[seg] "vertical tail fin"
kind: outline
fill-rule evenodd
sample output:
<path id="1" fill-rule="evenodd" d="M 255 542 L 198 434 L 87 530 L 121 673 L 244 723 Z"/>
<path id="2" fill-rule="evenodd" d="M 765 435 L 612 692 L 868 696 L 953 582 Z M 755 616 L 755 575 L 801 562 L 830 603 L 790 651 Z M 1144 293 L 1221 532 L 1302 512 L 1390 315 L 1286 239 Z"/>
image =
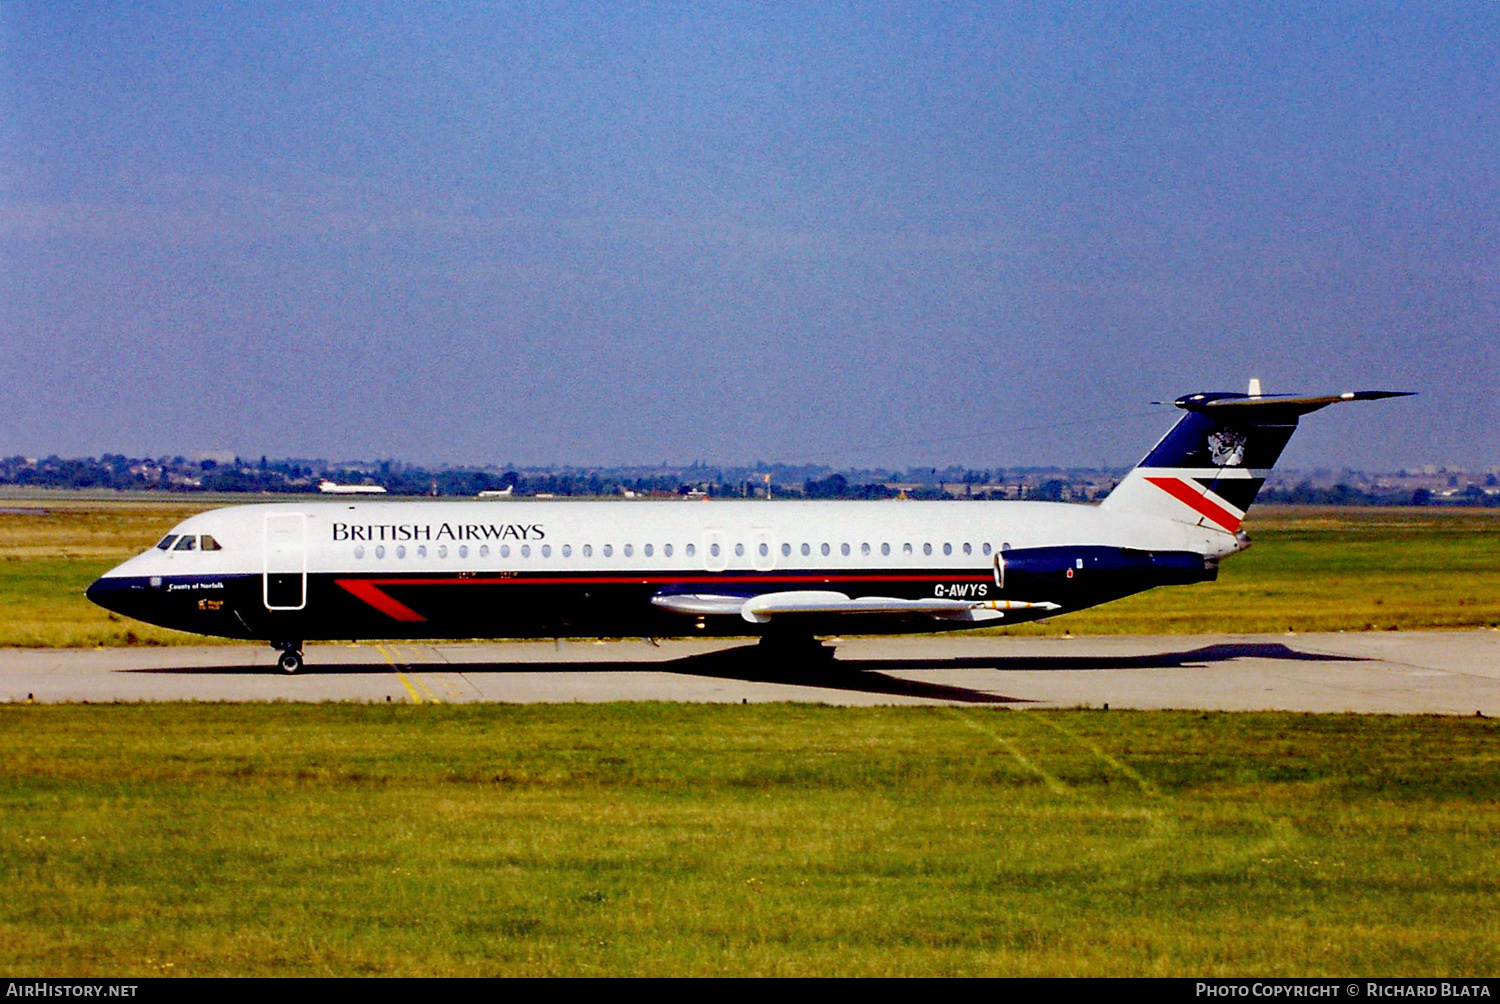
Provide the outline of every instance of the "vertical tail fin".
<path id="1" fill-rule="evenodd" d="M 1203 393 L 1180 397 L 1174 404 L 1187 412 L 1136 468 L 1131 471 L 1101 504 L 1103 508 L 1152 514 L 1233 533 L 1237 530 L 1260 488 L 1297 427 L 1299 416 L 1339 402 L 1407 396 L 1408 392 L 1367 391 L 1315 396 L 1266 396 L 1259 394 L 1259 381 L 1251 381 L 1251 394 Z"/>

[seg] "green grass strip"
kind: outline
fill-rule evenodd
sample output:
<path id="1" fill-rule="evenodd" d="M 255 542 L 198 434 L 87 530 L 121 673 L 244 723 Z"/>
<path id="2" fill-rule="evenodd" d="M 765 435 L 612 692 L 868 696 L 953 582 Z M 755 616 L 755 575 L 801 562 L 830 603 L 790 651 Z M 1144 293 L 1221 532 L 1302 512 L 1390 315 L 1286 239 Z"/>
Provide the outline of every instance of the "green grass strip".
<path id="1" fill-rule="evenodd" d="M 1493 720 L 1336 715 L 1151 713 L 631 704 L 598 706 L 180 705 L 0 707 L 0 968 L 30 975 L 1371 975 L 1491 975 L 1500 965 L 1500 876 L 1495 868 L 1500 822 L 1500 735 Z"/>

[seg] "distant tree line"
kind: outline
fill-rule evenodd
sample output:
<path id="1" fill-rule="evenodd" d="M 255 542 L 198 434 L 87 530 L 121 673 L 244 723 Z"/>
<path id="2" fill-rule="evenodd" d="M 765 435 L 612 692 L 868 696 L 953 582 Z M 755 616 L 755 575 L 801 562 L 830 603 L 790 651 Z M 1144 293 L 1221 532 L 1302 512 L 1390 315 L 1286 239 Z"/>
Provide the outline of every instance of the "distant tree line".
<path id="1" fill-rule="evenodd" d="M 1478 484 L 1470 484 L 1453 495 L 1439 496 L 1425 486 L 1414 490 L 1363 489 L 1341 483 L 1330 487 L 1314 486 L 1310 481 L 1304 481 L 1291 488 L 1264 488 L 1257 497 L 1257 502 L 1266 503 L 1334 505 L 1339 506 L 1421 506 L 1438 504 L 1471 506 L 1500 507 L 1500 495 L 1488 495 Z"/>
<path id="2" fill-rule="evenodd" d="M 1108 494 L 1109 472 L 1064 472 L 1071 480 L 1028 471 L 1009 471 L 1012 482 L 1003 490 L 996 489 L 1008 472 L 997 470 L 914 468 L 899 473 L 880 469 L 844 473 L 818 467 L 758 464 L 747 468 L 713 468 L 697 462 L 684 468 L 513 469 L 445 467 L 433 469 L 390 461 L 356 465 L 297 460 L 190 461 L 182 457 L 131 458 L 121 454 L 106 454 L 97 459 L 50 456 L 36 461 L 18 456 L 0 459 L 0 483 L 28 487 L 234 493 L 316 493 L 323 478 L 340 483 L 379 485 L 392 495 L 474 496 L 486 491 L 508 491 L 514 496 L 598 497 L 602 496 L 746 498 L 769 493 L 776 498 L 837 499 L 950 499 L 949 486 L 962 487 L 961 497 L 978 500 L 1016 496 L 1043 501 L 1097 501 Z M 1416 505 L 1445 504 L 1500 507 L 1500 497 L 1473 483 L 1459 490 L 1453 477 L 1447 495 L 1430 490 L 1364 489 L 1341 483 L 1328 487 L 1304 481 L 1293 487 L 1265 487 L 1258 496 L 1260 502 L 1337 505 Z"/>
<path id="3" fill-rule="evenodd" d="M 238 465 L 222 466 L 213 460 L 189 461 L 180 456 L 168 458 L 129 458 L 121 454 L 107 454 L 99 458 L 72 459 L 52 456 L 33 462 L 19 456 L 0 459 L 0 483 L 33 487 L 91 489 L 247 492 L 296 492 L 317 489 L 311 469 L 283 461 L 269 462 L 262 458 L 259 466 Z"/>

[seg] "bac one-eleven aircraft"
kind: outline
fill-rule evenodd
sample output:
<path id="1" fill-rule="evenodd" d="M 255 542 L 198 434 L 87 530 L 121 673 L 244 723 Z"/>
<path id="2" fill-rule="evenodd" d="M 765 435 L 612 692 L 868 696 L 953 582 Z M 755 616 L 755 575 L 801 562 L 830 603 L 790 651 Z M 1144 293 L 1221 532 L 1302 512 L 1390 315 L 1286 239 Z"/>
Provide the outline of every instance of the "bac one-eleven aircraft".
<path id="1" fill-rule="evenodd" d="M 89 599 L 113 611 L 161 626 L 203 634 L 270 641 L 288 673 L 301 668 L 304 640 L 761 634 L 764 640 L 812 639 L 815 635 L 925 631 L 1022 622 L 1082 609 L 1161 585 L 1213 580 L 1220 560 L 1249 546 L 1240 522 L 1303 415 L 1338 402 L 1405 396 L 1401 392 L 1367 391 L 1315 396 L 1261 395 L 1254 381 L 1248 393 L 1198 393 L 1174 402 L 1187 413 L 1099 506 L 1037 502 L 537 502 L 515 505 L 490 502 L 355 501 L 232 506 L 195 515 L 173 528 L 156 546 L 108 572 L 87 589 Z"/>

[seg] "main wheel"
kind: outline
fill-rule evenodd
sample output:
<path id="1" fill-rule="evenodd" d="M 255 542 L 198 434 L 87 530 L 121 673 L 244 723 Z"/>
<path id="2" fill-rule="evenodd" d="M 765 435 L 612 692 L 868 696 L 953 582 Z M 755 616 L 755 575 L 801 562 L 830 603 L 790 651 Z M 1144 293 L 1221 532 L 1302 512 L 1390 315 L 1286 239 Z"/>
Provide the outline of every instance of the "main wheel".
<path id="1" fill-rule="evenodd" d="M 802 665 L 808 662 L 831 662 L 835 655 L 835 647 L 820 642 L 815 636 L 788 632 L 769 632 L 762 635 L 756 647 L 758 651 L 771 657 L 784 660 L 791 659 Z"/>
<path id="2" fill-rule="evenodd" d="M 278 662 L 279 667 L 287 674 L 294 674 L 303 666 L 303 658 L 301 653 L 296 651 L 283 651 L 280 656 Z"/>

